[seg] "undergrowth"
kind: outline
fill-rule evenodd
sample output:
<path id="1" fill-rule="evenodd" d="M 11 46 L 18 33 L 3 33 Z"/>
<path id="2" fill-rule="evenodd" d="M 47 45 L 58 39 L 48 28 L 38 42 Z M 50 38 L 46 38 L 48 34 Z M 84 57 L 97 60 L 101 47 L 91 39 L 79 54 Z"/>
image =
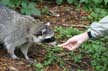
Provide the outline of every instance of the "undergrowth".
<path id="1" fill-rule="evenodd" d="M 42 65 L 41 68 L 42 66 L 41 70 L 44 67 L 55 64 L 55 63 L 59 65 L 62 69 L 63 67 L 63 71 L 68 71 L 72 70 L 68 68 L 65 66 L 68 62 L 71 65 L 75 65 L 76 69 L 75 71 L 86 71 L 87 68 L 85 69 L 82 68 L 81 65 L 82 64 L 85 62 L 87 62 L 83 60 L 87 57 L 89 60 L 90 61 L 86 64 L 92 68 L 92 71 L 107 71 L 108 67 L 108 49 L 105 43 L 106 43 L 106 38 L 108 37 L 103 37 L 102 39 L 94 40 L 89 40 L 83 44 L 82 44 L 80 48 L 73 52 L 74 51 L 68 51 L 68 52 L 61 48 L 56 46 L 54 47 L 50 47 L 50 46 L 46 48 L 47 54 L 45 54 L 44 58 L 45 58 L 44 62 L 38 65 Z M 66 40 L 71 37 L 75 35 L 79 34 L 83 31 L 80 31 L 77 29 L 70 27 L 65 28 L 67 27 L 62 28 L 64 27 L 56 27 L 55 29 L 55 33 L 57 32 L 58 35 L 56 36 L 57 40 Z M 71 68 L 74 69 L 74 68 L 75 67 Z M 37 65 L 39 64 L 34 64 Z"/>
<path id="2" fill-rule="evenodd" d="M 103 17 L 107 15 L 108 15 L 108 8 L 107 10 L 108 6 L 108 0 L 56 0 L 56 3 L 59 5 L 63 4 L 61 3 L 65 3 L 68 2 L 66 3 L 71 4 L 77 6 L 78 8 L 82 8 L 86 11 L 90 13 L 91 14 L 87 17 L 91 20 L 94 21 L 95 20 L 99 20 Z"/>
<path id="3" fill-rule="evenodd" d="M 108 40 L 106 40 L 106 37 L 101 38 L 103 39 L 91 40 L 89 40 L 83 44 L 80 48 L 73 52 L 67 52 L 65 51 L 61 48 L 56 46 L 54 47 L 50 47 L 50 46 L 46 48 L 47 53 L 44 57 L 45 59 L 43 63 L 35 63 L 34 66 L 35 66 L 37 70 L 35 71 L 44 71 L 44 67 L 51 65 L 55 63 L 59 65 L 65 71 L 69 71 L 69 68 L 66 67 L 67 62 L 72 65 L 73 63 L 75 66 L 77 71 L 86 71 L 86 69 L 81 68 L 81 63 L 83 63 L 84 58 L 87 57 L 90 61 L 90 63 L 86 63 L 95 71 L 107 71 L 108 67 L 108 49 L 106 45 L 106 43 Z M 86 11 L 90 12 L 90 15 L 88 17 L 89 19 L 94 20 L 98 20 L 102 18 L 103 17 L 108 14 L 108 0 L 64 0 L 56 0 L 57 5 L 61 5 L 64 2 L 68 2 L 66 3 L 71 4 L 77 6 L 78 8 L 82 8 Z M 37 2 L 35 2 L 31 0 L 0 0 L 0 4 L 1 3 L 10 7 L 15 8 L 20 8 L 21 13 L 29 15 L 33 15 L 32 14 L 40 16 L 42 12 L 43 13 L 49 13 L 47 7 L 41 11 L 37 8 L 36 9 Z M 77 29 L 70 27 L 65 28 L 61 27 L 56 27 L 55 29 L 55 33 L 57 33 L 56 37 L 59 43 L 60 40 L 64 41 L 73 36 L 81 33 L 83 31 L 80 31 Z M 41 2 L 45 0 L 40 0 Z"/>
<path id="4" fill-rule="evenodd" d="M 95 20 L 99 20 L 103 17 L 107 15 L 108 15 L 108 8 L 107 10 L 108 6 L 108 0 L 54 0 L 56 1 L 50 0 L 52 1 L 48 0 L 50 3 L 51 1 L 56 3 L 58 6 L 64 3 L 65 3 L 76 6 L 78 9 L 81 8 L 88 12 L 89 13 L 91 14 L 87 16 L 89 17 L 88 18 L 93 21 Z M 31 15 L 41 16 L 41 14 L 48 14 L 49 15 L 50 14 L 47 6 L 45 7 L 41 10 L 37 8 L 37 6 L 39 3 L 43 4 L 41 3 L 45 3 L 43 2 L 47 0 L 0 0 L 0 3 L 16 9 L 17 7 L 17 9 L 20 8 L 20 12 L 24 14 Z"/>

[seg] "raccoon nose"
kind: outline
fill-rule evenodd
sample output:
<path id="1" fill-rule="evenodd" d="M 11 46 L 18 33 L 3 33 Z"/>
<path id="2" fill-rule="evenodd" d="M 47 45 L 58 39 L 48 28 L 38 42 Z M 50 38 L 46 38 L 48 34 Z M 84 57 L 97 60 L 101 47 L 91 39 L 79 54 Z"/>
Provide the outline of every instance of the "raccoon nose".
<path id="1" fill-rule="evenodd" d="M 45 39 L 44 38 L 43 42 L 50 43 L 55 41 L 55 38 L 53 37 Z"/>

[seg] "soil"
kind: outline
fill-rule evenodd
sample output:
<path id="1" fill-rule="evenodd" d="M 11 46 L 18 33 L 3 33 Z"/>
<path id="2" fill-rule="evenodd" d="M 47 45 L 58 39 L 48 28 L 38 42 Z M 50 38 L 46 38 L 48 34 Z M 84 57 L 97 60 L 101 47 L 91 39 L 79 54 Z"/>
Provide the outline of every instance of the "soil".
<path id="1" fill-rule="evenodd" d="M 43 14 L 41 17 L 37 17 L 42 21 L 45 22 L 49 22 L 51 23 L 53 28 L 56 26 L 63 26 L 65 27 L 72 26 L 76 28 L 85 28 L 85 26 L 89 25 L 90 21 L 87 18 L 87 17 L 89 14 L 89 13 L 84 11 L 80 8 L 81 9 L 77 9 L 75 6 L 69 5 L 65 5 L 65 4 L 60 6 L 54 5 L 48 5 L 48 7 L 50 11 L 50 13 L 53 15 L 47 15 Z M 27 63 L 27 61 L 23 58 L 22 54 L 17 54 L 22 58 L 17 59 L 13 59 L 8 57 L 8 54 L 6 50 L 4 49 L 0 49 L 0 71 L 36 71 L 35 67 L 32 65 Z M 39 62 L 40 62 L 44 61 L 44 57 L 46 52 L 45 49 L 41 48 L 43 46 L 36 45 L 35 47 L 33 44 L 29 50 L 29 54 L 28 52 L 29 57 L 30 57 L 37 60 Z M 45 71 L 63 71 L 57 64 L 53 64 L 53 65 L 45 67 Z M 88 58 L 85 58 L 84 61 L 85 62 L 81 65 L 83 69 L 84 67 L 87 71 L 91 71 L 88 69 L 90 69 L 88 64 L 89 62 Z M 71 64 L 72 69 L 73 67 L 75 68 L 71 70 L 74 71 L 75 71 L 76 67 L 75 65 Z M 40 9 L 44 7 L 46 5 L 40 5 L 38 6 Z M 67 62 L 69 63 L 65 66 L 69 67 L 67 66 L 71 67 L 69 65 L 70 62 Z"/>

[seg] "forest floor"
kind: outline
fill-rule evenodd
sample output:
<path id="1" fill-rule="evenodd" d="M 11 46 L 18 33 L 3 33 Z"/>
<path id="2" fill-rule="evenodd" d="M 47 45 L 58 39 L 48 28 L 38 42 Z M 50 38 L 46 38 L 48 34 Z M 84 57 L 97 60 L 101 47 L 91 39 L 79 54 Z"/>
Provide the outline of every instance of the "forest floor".
<path id="1" fill-rule="evenodd" d="M 53 15 L 54 16 L 48 15 L 43 15 L 40 17 L 38 18 L 41 20 L 45 22 L 49 22 L 51 23 L 53 28 L 56 26 L 63 26 L 65 27 L 72 26 L 76 28 L 80 28 L 78 29 L 83 28 L 83 30 L 85 26 L 89 25 L 90 21 L 87 18 L 87 17 L 89 14 L 89 13 L 82 10 L 83 9 L 78 9 L 74 6 L 70 5 L 65 5 L 65 4 L 60 6 L 54 5 L 48 5 L 49 10 Z M 27 63 L 25 59 L 22 58 L 22 54 L 19 54 L 19 56 L 23 59 L 12 59 L 7 57 L 7 53 L 8 54 L 6 50 L 4 49 L 0 49 L 0 71 L 36 71 L 34 66 Z M 38 45 L 36 46 L 31 46 L 31 47 L 28 54 L 31 58 L 35 59 L 39 62 L 43 61 L 44 59 L 44 55 L 45 57 L 46 50 L 45 50 L 39 47 L 41 46 Z M 46 70 L 47 71 L 62 71 L 57 64 L 55 64 L 50 66 L 49 66 L 45 68 Z M 43 8 L 44 6 L 45 5 L 40 5 L 39 8 Z"/>

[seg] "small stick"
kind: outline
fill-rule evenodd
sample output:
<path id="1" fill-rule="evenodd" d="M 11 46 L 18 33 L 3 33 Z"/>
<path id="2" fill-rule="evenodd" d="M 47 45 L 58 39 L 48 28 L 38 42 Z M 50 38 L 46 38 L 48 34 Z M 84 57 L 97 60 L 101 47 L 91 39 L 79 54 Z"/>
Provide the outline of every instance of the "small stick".
<path id="1" fill-rule="evenodd" d="M 71 25 L 72 27 L 81 28 L 88 28 L 90 26 L 84 25 Z"/>

